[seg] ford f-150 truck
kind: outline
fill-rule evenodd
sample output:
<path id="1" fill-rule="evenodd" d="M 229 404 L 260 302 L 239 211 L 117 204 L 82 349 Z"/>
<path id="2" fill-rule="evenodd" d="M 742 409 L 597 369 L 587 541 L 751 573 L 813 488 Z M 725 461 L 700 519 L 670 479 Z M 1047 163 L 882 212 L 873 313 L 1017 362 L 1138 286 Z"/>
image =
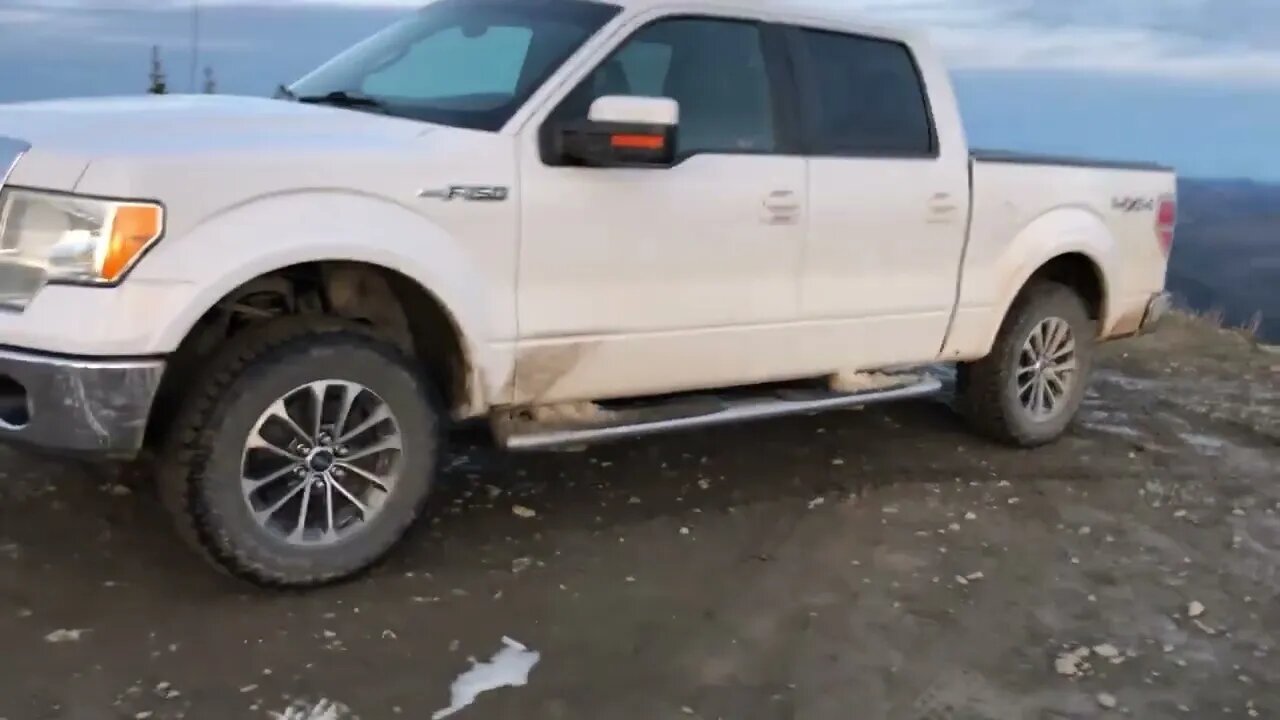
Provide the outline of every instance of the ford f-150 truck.
<path id="1" fill-rule="evenodd" d="M 0 440 L 62 454 L 146 460 L 183 535 L 219 567 L 267 586 L 309 586 L 352 576 L 384 556 L 421 512 L 452 424 L 482 418 L 501 447 L 524 450 L 917 397 L 941 390 L 928 367 L 957 364 L 956 406 L 987 436 L 1023 447 L 1048 443 L 1063 434 L 1081 404 L 1096 343 L 1143 332 L 1167 309 L 1164 283 L 1176 218 L 1175 175 L 1164 167 L 970 151 L 945 66 L 921 37 L 830 12 L 813 13 L 757 0 L 437 0 L 267 98 L 179 97 L 83 99 L 0 106 Z"/>

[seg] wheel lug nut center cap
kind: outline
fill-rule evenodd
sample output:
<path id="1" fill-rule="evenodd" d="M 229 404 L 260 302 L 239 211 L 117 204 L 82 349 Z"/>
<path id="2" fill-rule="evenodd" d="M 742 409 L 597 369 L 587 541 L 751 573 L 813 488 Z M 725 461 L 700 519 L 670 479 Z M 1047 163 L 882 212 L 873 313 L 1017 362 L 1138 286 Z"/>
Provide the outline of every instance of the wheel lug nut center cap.
<path id="1" fill-rule="evenodd" d="M 330 469 L 334 465 L 335 461 L 334 455 L 331 451 L 324 449 L 319 449 L 312 452 L 307 459 L 307 465 L 313 472 L 324 472 Z"/>

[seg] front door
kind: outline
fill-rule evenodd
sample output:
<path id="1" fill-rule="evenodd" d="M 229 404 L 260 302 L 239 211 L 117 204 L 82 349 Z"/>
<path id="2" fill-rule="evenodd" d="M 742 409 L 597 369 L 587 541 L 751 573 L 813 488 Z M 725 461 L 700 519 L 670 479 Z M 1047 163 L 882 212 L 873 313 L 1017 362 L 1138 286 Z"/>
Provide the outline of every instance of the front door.
<path id="1" fill-rule="evenodd" d="M 797 319 L 799 272 L 805 238 L 807 177 L 805 160 L 787 151 L 777 116 L 766 28 L 751 22 L 683 17 L 662 19 L 640 26 L 596 67 L 521 144 L 522 245 L 518 283 L 520 337 L 517 362 L 516 401 L 524 404 L 656 394 L 694 388 L 742 384 L 770 377 L 785 367 L 787 354 L 769 339 Z M 584 118 L 593 99 L 605 95 L 669 96 L 681 104 L 677 165 L 660 169 L 583 168 L 547 165 L 535 134 L 561 121 Z"/>

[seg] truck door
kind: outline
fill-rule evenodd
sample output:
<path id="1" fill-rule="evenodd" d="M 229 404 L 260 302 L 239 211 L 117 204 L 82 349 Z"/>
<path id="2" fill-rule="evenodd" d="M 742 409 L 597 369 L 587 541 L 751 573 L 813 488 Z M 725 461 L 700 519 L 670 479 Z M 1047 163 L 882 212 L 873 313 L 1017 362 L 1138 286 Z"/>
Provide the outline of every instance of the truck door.
<path id="1" fill-rule="evenodd" d="M 946 74 L 932 58 L 922 64 L 905 43 L 888 39 L 792 27 L 787 33 L 802 95 L 801 112 L 810 169 L 810 220 L 802 272 L 801 313 L 806 319 L 823 321 L 824 333 L 812 338 L 810 351 L 854 369 L 932 360 L 939 354 L 955 303 L 958 273 L 966 239 L 969 202 L 968 152 Z M 924 81 L 922 66 L 941 75 Z"/>
<path id="2" fill-rule="evenodd" d="M 666 96 L 680 103 L 678 163 L 670 168 L 586 168 L 549 164 L 533 132 L 521 141 L 522 243 L 518 283 L 520 336 L 517 361 L 516 402 L 531 403 L 641 395 L 745 383 L 777 373 L 789 357 L 771 337 L 797 318 L 799 274 L 805 231 L 806 160 L 786 147 L 773 91 L 773 38 L 767 27 L 748 21 L 681 16 L 661 18 L 638 26 L 610 52 L 604 50 L 594 68 L 533 131 L 546 132 L 560 122 L 585 118 L 593 100 L 604 95 Z"/>

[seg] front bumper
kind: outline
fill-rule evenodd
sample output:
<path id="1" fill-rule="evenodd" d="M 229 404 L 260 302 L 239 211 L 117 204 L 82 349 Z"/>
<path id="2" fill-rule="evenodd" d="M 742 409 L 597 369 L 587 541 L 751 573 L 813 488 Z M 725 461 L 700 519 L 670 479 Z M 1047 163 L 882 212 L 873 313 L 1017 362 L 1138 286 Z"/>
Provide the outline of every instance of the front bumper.
<path id="1" fill-rule="evenodd" d="M 71 358 L 0 348 L 0 440 L 60 454 L 93 455 L 114 458 L 129 458 L 138 454 L 143 444 L 149 415 L 164 372 L 164 361 L 156 359 L 120 360 Z"/>

